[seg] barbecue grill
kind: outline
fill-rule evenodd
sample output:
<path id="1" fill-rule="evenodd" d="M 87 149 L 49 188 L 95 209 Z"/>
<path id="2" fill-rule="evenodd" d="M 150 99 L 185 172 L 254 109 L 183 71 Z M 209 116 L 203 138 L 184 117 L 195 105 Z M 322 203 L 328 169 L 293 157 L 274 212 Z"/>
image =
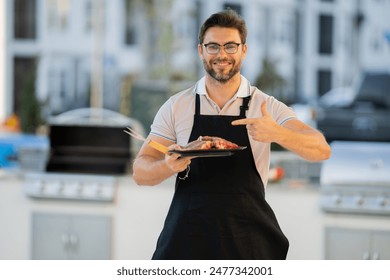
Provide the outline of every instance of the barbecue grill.
<path id="1" fill-rule="evenodd" d="M 133 143 L 128 135 L 123 132 L 124 128 L 131 127 L 140 133 L 144 133 L 142 126 L 138 121 L 109 110 L 94 108 L 85 108 L 67 112 L 49 120 L 49 134 L 50 152 L 45 172 L 25 174 L 25 188 L 27 195 L 37 198 L 54 198 L 69 199 L 102 200 L 109 201 L 113 199 L 116 176 L 125 174 L 130 171 L 130 163 L 132 156 L 139 148 L 139 143 Z"/>
<path id="2" fill-rule="evenodd" d="M 87 108 L 83 109 L 79 109 L 65 113 L 51 120 L 49 138 L 51 151 L 46 171 L 53 172 L 88 173 L 107 174 L 123 174 L 127 172 L 129 167 L 128 165 L 132 154 L 131 145 L 131 139 L 122 131 L 126 126 L 130 126 L 143 133 L 141 125 L 136 121 L 114 112 L 104 109 Z"/>
<path id="3" fill-rule="evenodd" d="M 325 212 L 340 213 L 358 213 L 365 214 L 390 215 L 390 143 L 380 142 L 362 142 L 336 141 L 332 143 L 332 156 L 328 161 L 324 162 L 321 171 L 320 181 L 321 185 L 321 207 Z"/>
<path id="4" fill-rule="evenodd" d="M 390 211 L 390 143 L 380 142 L 332 142 L 332 158 L 323 163 L 320 179 L 321 187 L 321 207 L 323 211 L 324 231 L 324 259 L 348 260 L 361 259 L 390 259 L 390 221 L 389 217 Z"/>

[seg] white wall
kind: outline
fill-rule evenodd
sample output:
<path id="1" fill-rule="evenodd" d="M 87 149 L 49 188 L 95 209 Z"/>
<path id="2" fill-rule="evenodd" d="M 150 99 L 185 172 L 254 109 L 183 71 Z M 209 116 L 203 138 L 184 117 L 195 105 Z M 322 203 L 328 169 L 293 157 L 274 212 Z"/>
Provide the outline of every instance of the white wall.
<path id="1" fill-rule="evenodd" d="M 154 251 L 158 237 L 160 233 L 172 198 L 174 187 L 174 180 L 168 180 L 157 187 L 137 187 L 130 176 L 119 177 L 115 197 L 112 203 L 87 202 L 83 201 L 51 200 L 31 199 L 25 195 L 23 187 L 23 180 L 22 176 L 4 175 L 0 174 L 0 222 L 1 226 L 0 237 L 0 260 L 26 260 L 31 259 L 31 251 L 32 217 L 33 213 L 52 213 L 70 215 L 98 215 L 107 216 L 112 219 L 111 238 L 111 258 L 121 260 L 131 259 L 144 260 L 150 259 Z"/>
<path id="2" fill-rule="evenodd" d="M 5 5 L 6 7 L 6 1 L 0 1 L 0 123 L 6 116 L 6 10 Z"/>

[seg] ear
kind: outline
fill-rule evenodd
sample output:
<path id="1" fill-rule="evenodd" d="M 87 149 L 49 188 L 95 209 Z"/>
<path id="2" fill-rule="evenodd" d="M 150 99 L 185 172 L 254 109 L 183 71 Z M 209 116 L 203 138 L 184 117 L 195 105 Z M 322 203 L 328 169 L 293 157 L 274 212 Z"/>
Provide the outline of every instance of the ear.
<path id="1" fill-rule="evenodd" d="M 243 45 L 242 46 L 242 58 L 245 58 L 247 53 L 248 47 L 246 43 Z"/>
<path id="2" fill-rule="evenodd" d="M 201 61 L 203 58 L 203 46 L 200 44 L 198 44 L 198 53 L 200 57 Z"/>

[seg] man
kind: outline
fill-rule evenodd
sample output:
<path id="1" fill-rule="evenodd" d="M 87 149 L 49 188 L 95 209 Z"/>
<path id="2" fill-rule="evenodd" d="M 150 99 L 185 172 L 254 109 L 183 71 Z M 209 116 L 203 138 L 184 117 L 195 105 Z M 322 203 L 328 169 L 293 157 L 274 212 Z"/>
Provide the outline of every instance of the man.
<path id="1" fill-rule="evenodd" d="M 310 161 L 326 160 L 330 155 L 330 148 L 322 134 L 298 120 L 293 112 L 284 104 L 254 87 L 240 74 L 241 65 L 247 53 L 246 37 L 247 33 L 245 21 L 230 9 L 210 16 L 200 29 L 198 51 L 206 72 L 205 76 L 192 87 L 173 96 L 160 108 L 151 127 L 151 132 L 148 138 L 174 149 L 178 145 L 185 145 L 201 136 L 218 136 L 248 148 L 228 157 L 199 157 L 195 158 L 181 157 L 176 154 L 163 154 L 145 144 L 141 149 L 134 162 L 133 177 L 138 185 L 155 185 L 174 175 L 177 175 L 175 192 L 153 259 L 285 259 L 288 251 L 288 241 L 282 232 L 272 210 L 265 200 L 265 188 L 268 178 L 270 159 L 270 143 L 274 142 Z"/>

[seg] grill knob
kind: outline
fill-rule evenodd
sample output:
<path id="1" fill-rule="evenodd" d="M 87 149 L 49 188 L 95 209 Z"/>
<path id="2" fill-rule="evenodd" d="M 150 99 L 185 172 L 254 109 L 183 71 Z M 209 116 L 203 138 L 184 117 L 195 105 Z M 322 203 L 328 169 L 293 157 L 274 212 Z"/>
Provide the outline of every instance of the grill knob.
<path id="1" fill-rule="evenodd" d="M 334 204 L 339 205 L 342 203 L 342 196 L 339 194 L 335 194 L 332 198 L 332 200 Z"/>
<path id="2" fill-rule="evenodd" d="M 386 207 L 389 203 L 388 199 L 384 197 L 382 197 L 378 199 L 378 205 L 382 207 Z"/>
<path id="3" fill-rule="evenodd" d="M 44 190 L 44 182 L 40 181 L 35 181 L 37 182 L 33 182 L 31 185 L 31 189 L 35 191 L 37 193 L 42 193 Z"/>
<path id="4" fill-rule="evenodd" d="M 359 207 L 360 206 L 364 205 L 365 201 L 365 200 L 363 196 L 358 196 L 356 199 L 356 203 Z"/>

